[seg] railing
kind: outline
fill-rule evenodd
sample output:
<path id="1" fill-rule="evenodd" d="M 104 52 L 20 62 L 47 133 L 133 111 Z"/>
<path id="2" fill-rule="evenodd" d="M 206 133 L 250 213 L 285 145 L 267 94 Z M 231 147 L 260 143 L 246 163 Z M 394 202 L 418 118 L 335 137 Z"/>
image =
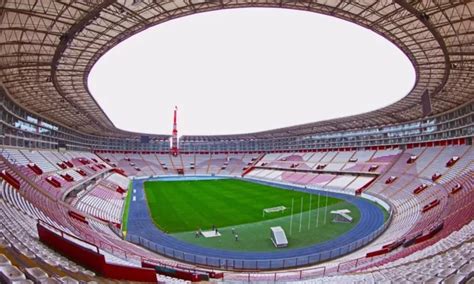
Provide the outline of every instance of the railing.
<path id="1" fill-rule="evenodd" d="M 38 220 L 38 224 L 46 228 L 51 232 L 56 234 L 60 236 L 64 239 L 70 240 L 71 241 L 84 248 L 90 249 L 91 250 L 97 253 L 101 253 L 98 247 L 94 244 L 90 242 L 88 242 L 73 235 L 65 232 L 39 219 Z"/>

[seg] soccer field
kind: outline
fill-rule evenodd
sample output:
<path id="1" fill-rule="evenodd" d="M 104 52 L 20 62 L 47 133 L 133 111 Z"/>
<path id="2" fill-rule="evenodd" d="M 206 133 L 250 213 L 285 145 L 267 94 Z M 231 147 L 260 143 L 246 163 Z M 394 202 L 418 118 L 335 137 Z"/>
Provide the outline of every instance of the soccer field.
<path id="1" fill-rule="evenodd" d="M 342 200 L 323 195 L 319 196 L 240 180 L 228 179 L 217 179 L 213 180 L 169 181 L 149 181 L 144 184 L 145 192 L 151 216 L 158 227 L 162 230 L 182 240 L 203 246 L 236 250 L 266 251 L 275 249 L 270 239 L 270 226 L 280 226 L 284 228 L 289 241 L 289 248 L 302 247 L 333 238 L 351 229 L 358 221 L 360 217 L 358 209 L 353 205 Z M 350 224 L 330 223 L 331 217 L 329 211 L 344 208 L 351 210 L 355 221 Z M 196 238 L 195 233 L 197 229 L 210 230 L 215 225 L 223 236 L 214 238 Z M 282 212 L 267 213 L 263 217 L 263 209 L 284 206 L 288 209 Z M 235 241 L 232 229 L 233 227 L 239 236 L 239 242 Z"/>

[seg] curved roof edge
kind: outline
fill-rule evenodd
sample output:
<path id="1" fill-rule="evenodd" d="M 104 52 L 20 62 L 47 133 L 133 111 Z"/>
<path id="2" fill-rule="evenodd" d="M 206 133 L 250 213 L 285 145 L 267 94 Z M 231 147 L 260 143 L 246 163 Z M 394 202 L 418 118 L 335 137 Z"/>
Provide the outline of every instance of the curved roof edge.
<path id="1" fill-rule="evenodd" d="M 257 7 L 275 7 L 310 11 L 340 18 L 368 28 L 389 40 L 404 52 L 414 65 L 417 77 L 416 84 L 408 95 L 392 105 L 363 114 L 260 132 L 259 136 L 327 132 L 379 126 L 415 120 L 422 117 L 421 96 L 426 89 L 431 94 L 433 114 L 442 113 L 472 100 L 474 93 L 474 49 L 470 35 L 474 32 L 474 3 L 467 1 L 440 3 L 436 1 L 370 1 L 328 0 L 323 4 L 310 1 L 293 1 L 289 2 L 261 0 L 249 1 L 144 1 L 108 0 L 96 5 L 93 0 L 80 3 L 75 1 L 18 3 L 7 1 L 1 2 L 2 14 L 0 21 L 3 30 L 1 44 L 3 52 L 0 58 L 0 78 L 15 101 L 28 110 L 84 133 L 103 136 L 127 136 L 138 134 L 117 129 L 91 95 L 87 85 L 87 77 L 92 67 L 102 55 L 123 40 L 149 27 L 175 18 L 202 12 L 230 8 Z"/>

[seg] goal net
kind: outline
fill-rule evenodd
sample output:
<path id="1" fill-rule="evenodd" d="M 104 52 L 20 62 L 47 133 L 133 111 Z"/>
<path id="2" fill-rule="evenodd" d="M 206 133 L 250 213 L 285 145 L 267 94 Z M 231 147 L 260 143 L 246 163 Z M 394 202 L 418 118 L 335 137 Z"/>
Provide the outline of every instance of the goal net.
<path id="1" fill-rule="evenodd" d="M 284 212 L 287 208 L 284 206 L 276 206 L 278 207 L 267 208 L 263 209 L 263 216 L 264 218 L 265 214 L 278 212 Z"/>

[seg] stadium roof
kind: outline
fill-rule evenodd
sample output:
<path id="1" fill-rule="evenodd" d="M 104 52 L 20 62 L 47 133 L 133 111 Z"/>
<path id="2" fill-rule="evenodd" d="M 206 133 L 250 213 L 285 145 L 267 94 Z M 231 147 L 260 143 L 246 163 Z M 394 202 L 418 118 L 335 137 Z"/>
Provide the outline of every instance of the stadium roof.
<path id="1" fill-rule="evenodd" d="M 251 137 L 255 138 L 294 135 L 385 125 L 422 118 L 420 101 L 422 93 L 427 90 L 432 94 L 433 114 L 443 112 L 474 99 L 474 3 L 470 1 L 381 1 L 369 0 L 285 1 L 255 0 L 251 1 L 205 0 L 154 1 L 150 0 L 60 1 L 39 0 L 35 1 L 0 1 L 0 78 L 14 100 L 28 110 L 53 121 L 88 134 L 115 136 L 128 136 L 132 133 L 117 129 L 91 95 L 87 85 L 87 77 L 94 63 L 106 52 L 120 42 L 149 27 L 171 19 L 201 12 L 228 8 L 251 7 L 279 7 L 311 11 L 341 18 L 365 27 L 385 37 L 401 49 L 413 63 L 416 71 L 416 84 L 410 93 L 398 102 L 378 110 L 359 115 L 256 133 L 218 137 L 223 138 Z"/>

